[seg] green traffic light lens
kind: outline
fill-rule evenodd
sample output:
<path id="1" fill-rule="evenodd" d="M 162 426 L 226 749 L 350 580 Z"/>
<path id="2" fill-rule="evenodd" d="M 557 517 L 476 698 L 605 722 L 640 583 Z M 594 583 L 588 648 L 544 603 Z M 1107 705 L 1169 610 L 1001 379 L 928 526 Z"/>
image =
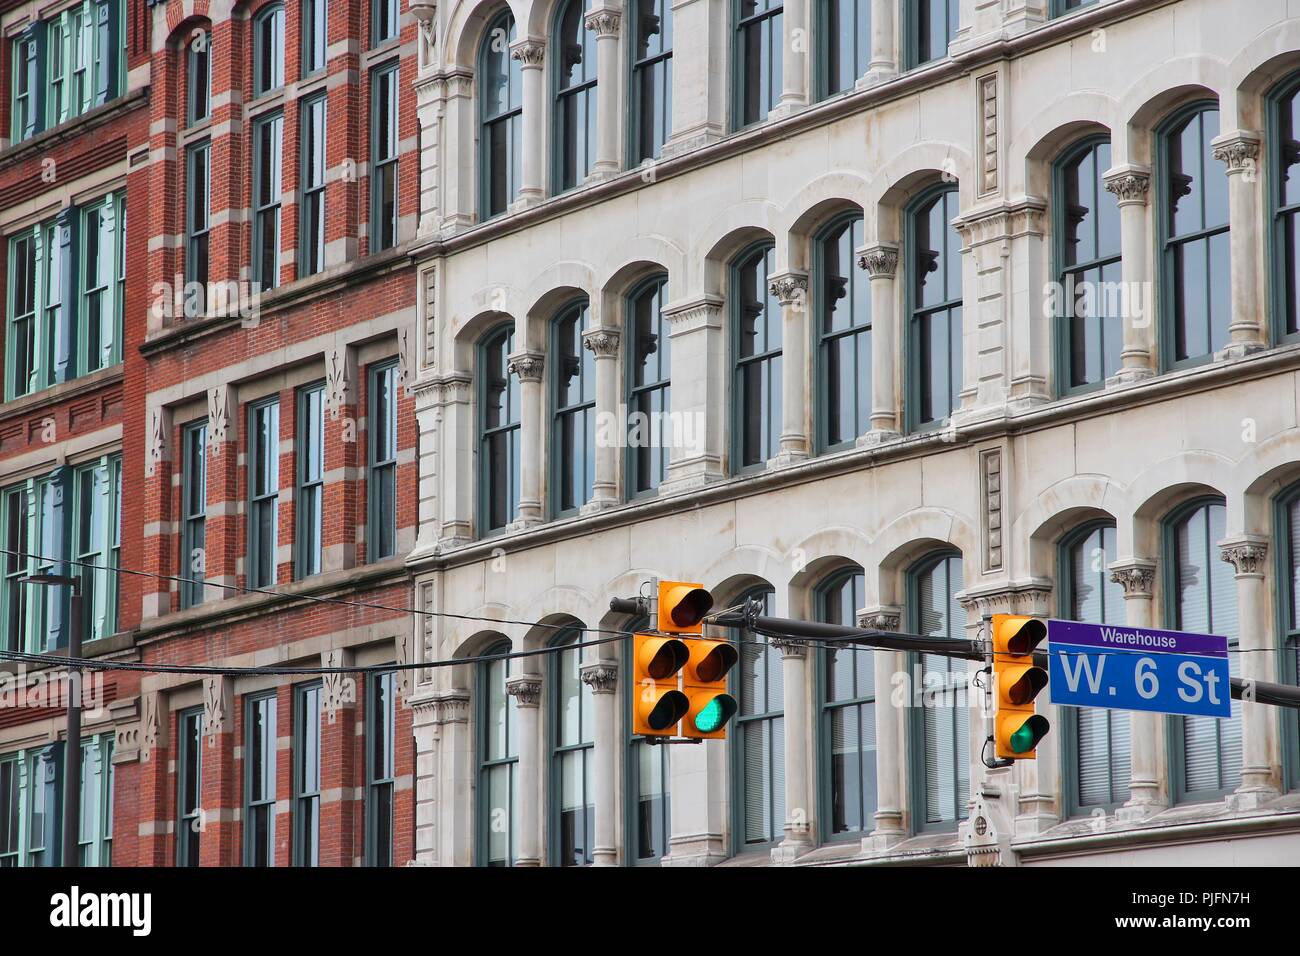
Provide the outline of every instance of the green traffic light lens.
<path id="1" fill-rule="evenodd" d="M 734 714 L 737 706 L 733 698 L 727 695 L 718 695 L 711 700 L 703 707 L 695 718 L 694 723 L 697 730 L 703 733 L 714 733 L 721 729 Z"/>
<path id="2" fill-rule="evenodd" d="M 1047 719 L 1039 715 L 1032 716 L 1014 732 L 1010 736 L 1009 744 L 1013 753 L 1022 754 L 1032 751 L 1036 746 L 1047 734 L 1050 728 Z"/>

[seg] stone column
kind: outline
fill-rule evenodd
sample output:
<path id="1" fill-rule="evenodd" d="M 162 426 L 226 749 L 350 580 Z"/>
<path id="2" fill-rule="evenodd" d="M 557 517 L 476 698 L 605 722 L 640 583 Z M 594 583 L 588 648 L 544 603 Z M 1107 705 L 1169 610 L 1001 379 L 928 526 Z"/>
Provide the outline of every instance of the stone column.
<path id="1" fill-rule="evenodd" d="M 619 425 L 618 394 L 620 332 L 617 328 L 601 327 L 583 332 L 583 345 L 595 355 L 596 399 L 595 471 L 593 485 L 592 499 L 580 508 L 584 515 L 615 506 L 619 500 L 618 475 L 618 454 L 627 432 Z"/>
<path id="2" fill-rule="evenodd" d="M 1150 243 L 1146 205 L 1150 179 L 1149 168 L 1135 166 L 1126 166 L 1108 171 L 1105 177 L 1105 188 L 1116 196 L 1120 210 L 1121 228 L 1122 279 L 1126 291 L 1123 313 L 1123 343 L 1120 369 L 1110 384 L 1123 384 L 1141 380 L 1154 375 L 1153 329 L 1154 305 L 1148 274 L 1148 251 Z"/>
<path id="3" fill-rule="evenodd" d="M 862 840 L 862 851 L 868 853 L 884 852 L 907 837 L 904 818 L 905 737 L 903 727 L 905 708 L 895 706 L 892 698 L 894 674 L 904 671 L 904 655 L 900 652 L 876 649 L 873 653 L 875 691 L 874 712 L 876 724 L 877 802 L 874 830 Z M 903 609 L 894 605 L 860 610 L 857 615 L 858 627 L 892 631 L 899 630 Z"/>
<path id="4" fill-rule="evenodd" d="M 433 478 L 438 520 L 436 531 L 439 545 L 444 548 L 455 547 L 472 540 L 475 481 L 473 464 L 476 439 L 474 433 L 472 400 L 472 377 L 466 372 L 449 372 L 432 387 L 432 419 L 425 413 L 421 419 L 422 430 L 427 423 L 432 429 L 430 434 L 437 443 L 433 474 L 421 474 L 421 481 Z M 421 400 L 417 390 L 417 408 Z"/>
<path id="5" fill-rule="evenodd" d="M 1265 572 L 1268 549 L 1267 537 L 1254 535 L 1244 535 L 1220 542 L 1221 559 L 1233 565 L 1236 572 L 1238 625 L 1240 656 L 1240 676 L 1246 681 L 1275 681 L 1275 654 L 1268 652 L 1277 642 L 1272 618 Z M 1271 706 L 1244 698 L 1240 701 L 1243 742 L 1242 781 L 1232 799 L 1239 809 L 1254 809 L 1262 802 L 1278 795 L 1281 784 L 1281 764 L 1276 713 Z"/>
<path id="6" fill-rule="evenodd" d="M 472 159 L 477 113 L 475 103 L 472 77 L 465 70 L 447 73 L 444 80 L 443 123 L 440 131 L 442 143 L 439 153 L 442 166 L 442 197 L 439 228 L 445 233 L 454 233 L 470 226 L 476 220 L 478 211 L 476 166 Z M 344 182 L 351 187 L 347 192 L 352 206 L 360 206 L 356 194 L 357 184 Z M 351 250 L 346 262 L 356 258 L 356 237 L 352 233 L 347 248 Z M 345 140 L 340 135 L 327 141 Z M 340 91 L 347 93 L 347 86 L 341 86 Z M 347 149 L 346 141 L 340 147 Z"/>
<path id="7" fill-rule="evenodd" d="M 809 48 L 812 38 L 809 30 L 806 0 L 784 0 L 783 14 L 782 93 L 779 101 L 771 112 L 774 117 L 787 116 L 807 106 L 809 102 L 807 67 Z"/>
<path id="8" fill-rule="evenodd" d="M 1122 820 L 1139 820 L 1164 807 L 1161 791 L 1160 768 L 1160 753 L 1165 743 L 1165 720 L 1161 714 L 1134 711 L 1130 713 L 1131 761 L 1130 799 L 1116 814 Z M 1127 626 L 1137 628 L 1150 628 L 1152 624 L 1152 601 L 1156 566 L 1154 561 L 1131 559 L 1109 565 L 1111 581 L 1120 584 L 1124 590 Z"/>
<path id="9" fill-rule="evenodd" d="M 621 29 L 622 10 L 615 0 L 597 0 L 598 4 L 584 18 L 585 29 L 597 34 L 597 136 L 596 153 L 591 178 L 596 179 L 606 178 L 618 172 L 622 165 L 620 159 L 622 152 L 619 147 L 622 129 L 620 115 L 623 99 L 621 90 L 622 82 L 620 33 Z"/>
<path id="10" fill-rule="evenodd" d="M 542 523 L 543 511 L 541 496 L 542 458 L 546 423 L 542 421 L 542 399 L 544 356 L 538 352 L 520 351 L 508 356 L 508 371 L 520 379 L 521 422 L 520 429 L 520 495 L 516 519 L 510 526 L 511 531 Z"/>
<path id="11" fill-rule="evenodd" d="M 896 43 L 896 0 L 871 0 L 871 57 L 868 73 L 858 80 L 858 86 L 869 86 L 885 81 L 897 75 L 899 71 L 899 53 Z"/>
<path id="12" fill-rule="evenodd" d="M 769 466 L 780 467 L 808 458 L 810 450 L 806 424 L 808 418 L 807 349 L 809 330 L 808 278 L 806 273 L 791 270 L 771 277 L 768 292 L 781 303 L 783 329 L 782 352 L 782 428 L 779 451 Z"/>
<path id="13" fill-rule="evenodd" d="M 543 66 L 545 51 L 545 40 L 521 37 L 510 45 L 510 53 L 521 65 L 523 91 L 522 104 L 521 182 L 517 204 L 522 207 L 538 202 L 545 196 L 544 173 L 545 169 L 544 102 L 545 95 Z"/>
<path id="14" fill-rule="evenodd" d="M 730 32 L 729 5 L 723 0 L 672 0 L 674 47 L 672 78 L 672 134 L 662 150 L 665 158 L 720 140 L 726 133 L 727 94 L 729 89 L 727 66 Z"/>
<path id="15" fill-rule="evenodd" d="M 539 723 L 542 679 L 539 675 L 526 674 L 509 678 L 506 685 L 507 693 L 516 698 L 519 741 L 517 789 L 515 795 L 519 831 L 516 836 L 516 867 L 536 867 L 542 865 L 541 848 L 541 828 L 542 814 L 540 760 L 541 739 L 539 733 Z"/>
<path id="16" fill-rule="evenodd" d="M 899 435 L 899 407 L 895 373 L 898 336 L 895 278 L 898 261 L 898 247 L 892 244 L 878 243 L 858 251 L 858 266 L 869 273 L 871 294 L 871 343 L 872 405 L 870 430 L 858 439 L 858 445 L 876 444 Z"/>
<path id="17" fill-rule="evenodd" d="M 439 863 L 437 841 L 438 833 L 437 820 L 439 803 L 438 792 L 440 777 L 438 772 L 439 708 L 436 701 L 426 696 L 410 702 L 413 712 L 413 734 L 415 746 L 414 815 L 415 861 L 416 865 L 433 865 Z"/>
<path id="18" fill-rule="evenodd" d="M 470 719 L 471 695 L 465 688 L 454 688 L 436 693 L 440 740 L 438 772 L 442 778 L 438 787 L 437 828 L 435 835 L 436 859 L 441 866 L 470 866 L 474 864 L 476 810 L 473 799 L 474 785 L 477 769 Z"/>
<path id="19" fill-rule="evenodd" d="M 617 764 L 622 726 L 618 716 L 618 665 L 607 660 L 583 665 L 580 678 L 592 689 L 596 724 L 594 747 L 595 812 L 593 864 L 597 866 L 618 866 L 618 831 L 622 816 L 616 783 Z"/>
<path id="20" fill-rule="evenodd" d="M 661 494 L 701 487 L 724 476 L 725 460 L 724 450 L 727 378 L 724 362 L 723 300 L 707 295 L 684 302 L 671 304 L 663 309 L 671 341 L 674 384 L 670 391 L 671 414 L 674 424 L 666 479 L 661 486 Z"/>
<path id="21" fill-rule="evenodd" d="M 807 852 L 814 846 L 811 830 L 813 788 L 810 773 L 811 762 L 809 751 L 810 707 L 806 663 L 807 645 L 801 641 L 772 639 L 770 644 L 781 653 L 785 693 L 784 710 L 785 789 L 786 817 L 782 842 L 770 851 L 773 863 L 788 863 Z"/>
<path id="22" fill-rule="evenodd" d="M 1259 300 L 1259 259 L 1257 253 L 1259 233 L 1259 210 L 1258 163 L 1260 137 L 1258 133 L 1238 130 L 1218 136 L 1212 143 L 1214 157 L 1225 164 L 1229 182 L 1229 221 L 1231 312 L 1228 343 L 1219 357 L 1238 358 L 1266 348 L 1268 343 L 1267 310 L 1261 308 Z"/>

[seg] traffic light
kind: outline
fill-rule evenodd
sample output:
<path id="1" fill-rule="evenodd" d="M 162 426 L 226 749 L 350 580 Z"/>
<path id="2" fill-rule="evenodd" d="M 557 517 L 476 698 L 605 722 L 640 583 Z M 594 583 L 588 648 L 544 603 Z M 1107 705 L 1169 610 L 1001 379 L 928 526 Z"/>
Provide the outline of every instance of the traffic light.
<path id="1" fill-rule="evenodd" d="M 658 630 L 667 633 L 680 633 L 703 634 L 703 619 L 712 606 L 712 595 L 699 584 L 673 581 L 660 581 L 658 588 L 657 612 L 658 616 Z"/>
<path id="2" fill-rule="evenodd" d="M 1043 620 L 1032 617 L 1000 614 L 992 618 L 993 664 L 996 700 L 995 732 L 996 756 L 1003 759 L 1034 759 L 1036 746 L 1051 730 L 1048 720 L 1035 712 L 1034 698 L 1048 685 L 1048 673 L 1033 663 L 1033 651 L 1048 634 Z"/>
<path id="3" fill-rule="evenodd" d="M 682 721 L 682 736 L 688 738 L 726 738 L 725 726 L 738 709 L 737 700 L 727 693 L 727 675 L 738 659 L 738 653 L 733 643 L 700 638 L 688 641 L 689 659 L 683 672 L 683 688 L 689 705 Z"/>
<path id="4" fill-rule="evenodd" d="M 660 635 L 638 633 L 634 635 L 633 658 L 634 679 L 638 688 L 633 709 L 633 732 L 645 736 L 674 736 L 679 722 L 688 710 L 688 699 L 678 688 L 678 674 L 689 659 L 689 652 L 685 643 L 679 639 Z"/>

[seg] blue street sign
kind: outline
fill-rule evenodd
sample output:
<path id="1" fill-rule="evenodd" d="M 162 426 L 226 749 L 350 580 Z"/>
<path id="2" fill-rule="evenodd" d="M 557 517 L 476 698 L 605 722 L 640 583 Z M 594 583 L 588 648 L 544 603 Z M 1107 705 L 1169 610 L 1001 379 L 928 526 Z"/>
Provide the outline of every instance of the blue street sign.
<path id="1" fill-rule="evenodd" d="M 1052 619 L 1048 623 L 1049 691 L 1051 702 L 1060 705 L 1146 711 L 1192 716 L 1230 717 L 1231 696 L 1227 637 L 1123 626 L 1098 625 Z"/>

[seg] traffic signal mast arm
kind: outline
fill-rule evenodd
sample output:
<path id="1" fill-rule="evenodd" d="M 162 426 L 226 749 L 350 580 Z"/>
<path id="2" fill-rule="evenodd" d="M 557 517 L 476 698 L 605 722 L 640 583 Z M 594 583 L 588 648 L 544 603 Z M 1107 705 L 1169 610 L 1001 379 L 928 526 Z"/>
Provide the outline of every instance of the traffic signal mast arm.
<path id="1" fill-rule="evenodd" d="M 982 662 L 986 659 L 983 641 L 926 637 L 908 633 L 821 623 L 760 615 L 748 609 L 715 615 L 707 619 L 708 623 L 720 626 L 743 627 L 763 635 L 817 641 L 851 643 L 879 649 L 910 651 Z M 1261 681 L 1248 681 L 1233 676 L 1230 682 L 1232 699 L 1252 699 L 1257 703 L 1300 709 L 1300 687 Z M 1040 667 L 1048 667 L 1048 653 L 1039 651 L 1033 655 L 1033 662 Z"/>

